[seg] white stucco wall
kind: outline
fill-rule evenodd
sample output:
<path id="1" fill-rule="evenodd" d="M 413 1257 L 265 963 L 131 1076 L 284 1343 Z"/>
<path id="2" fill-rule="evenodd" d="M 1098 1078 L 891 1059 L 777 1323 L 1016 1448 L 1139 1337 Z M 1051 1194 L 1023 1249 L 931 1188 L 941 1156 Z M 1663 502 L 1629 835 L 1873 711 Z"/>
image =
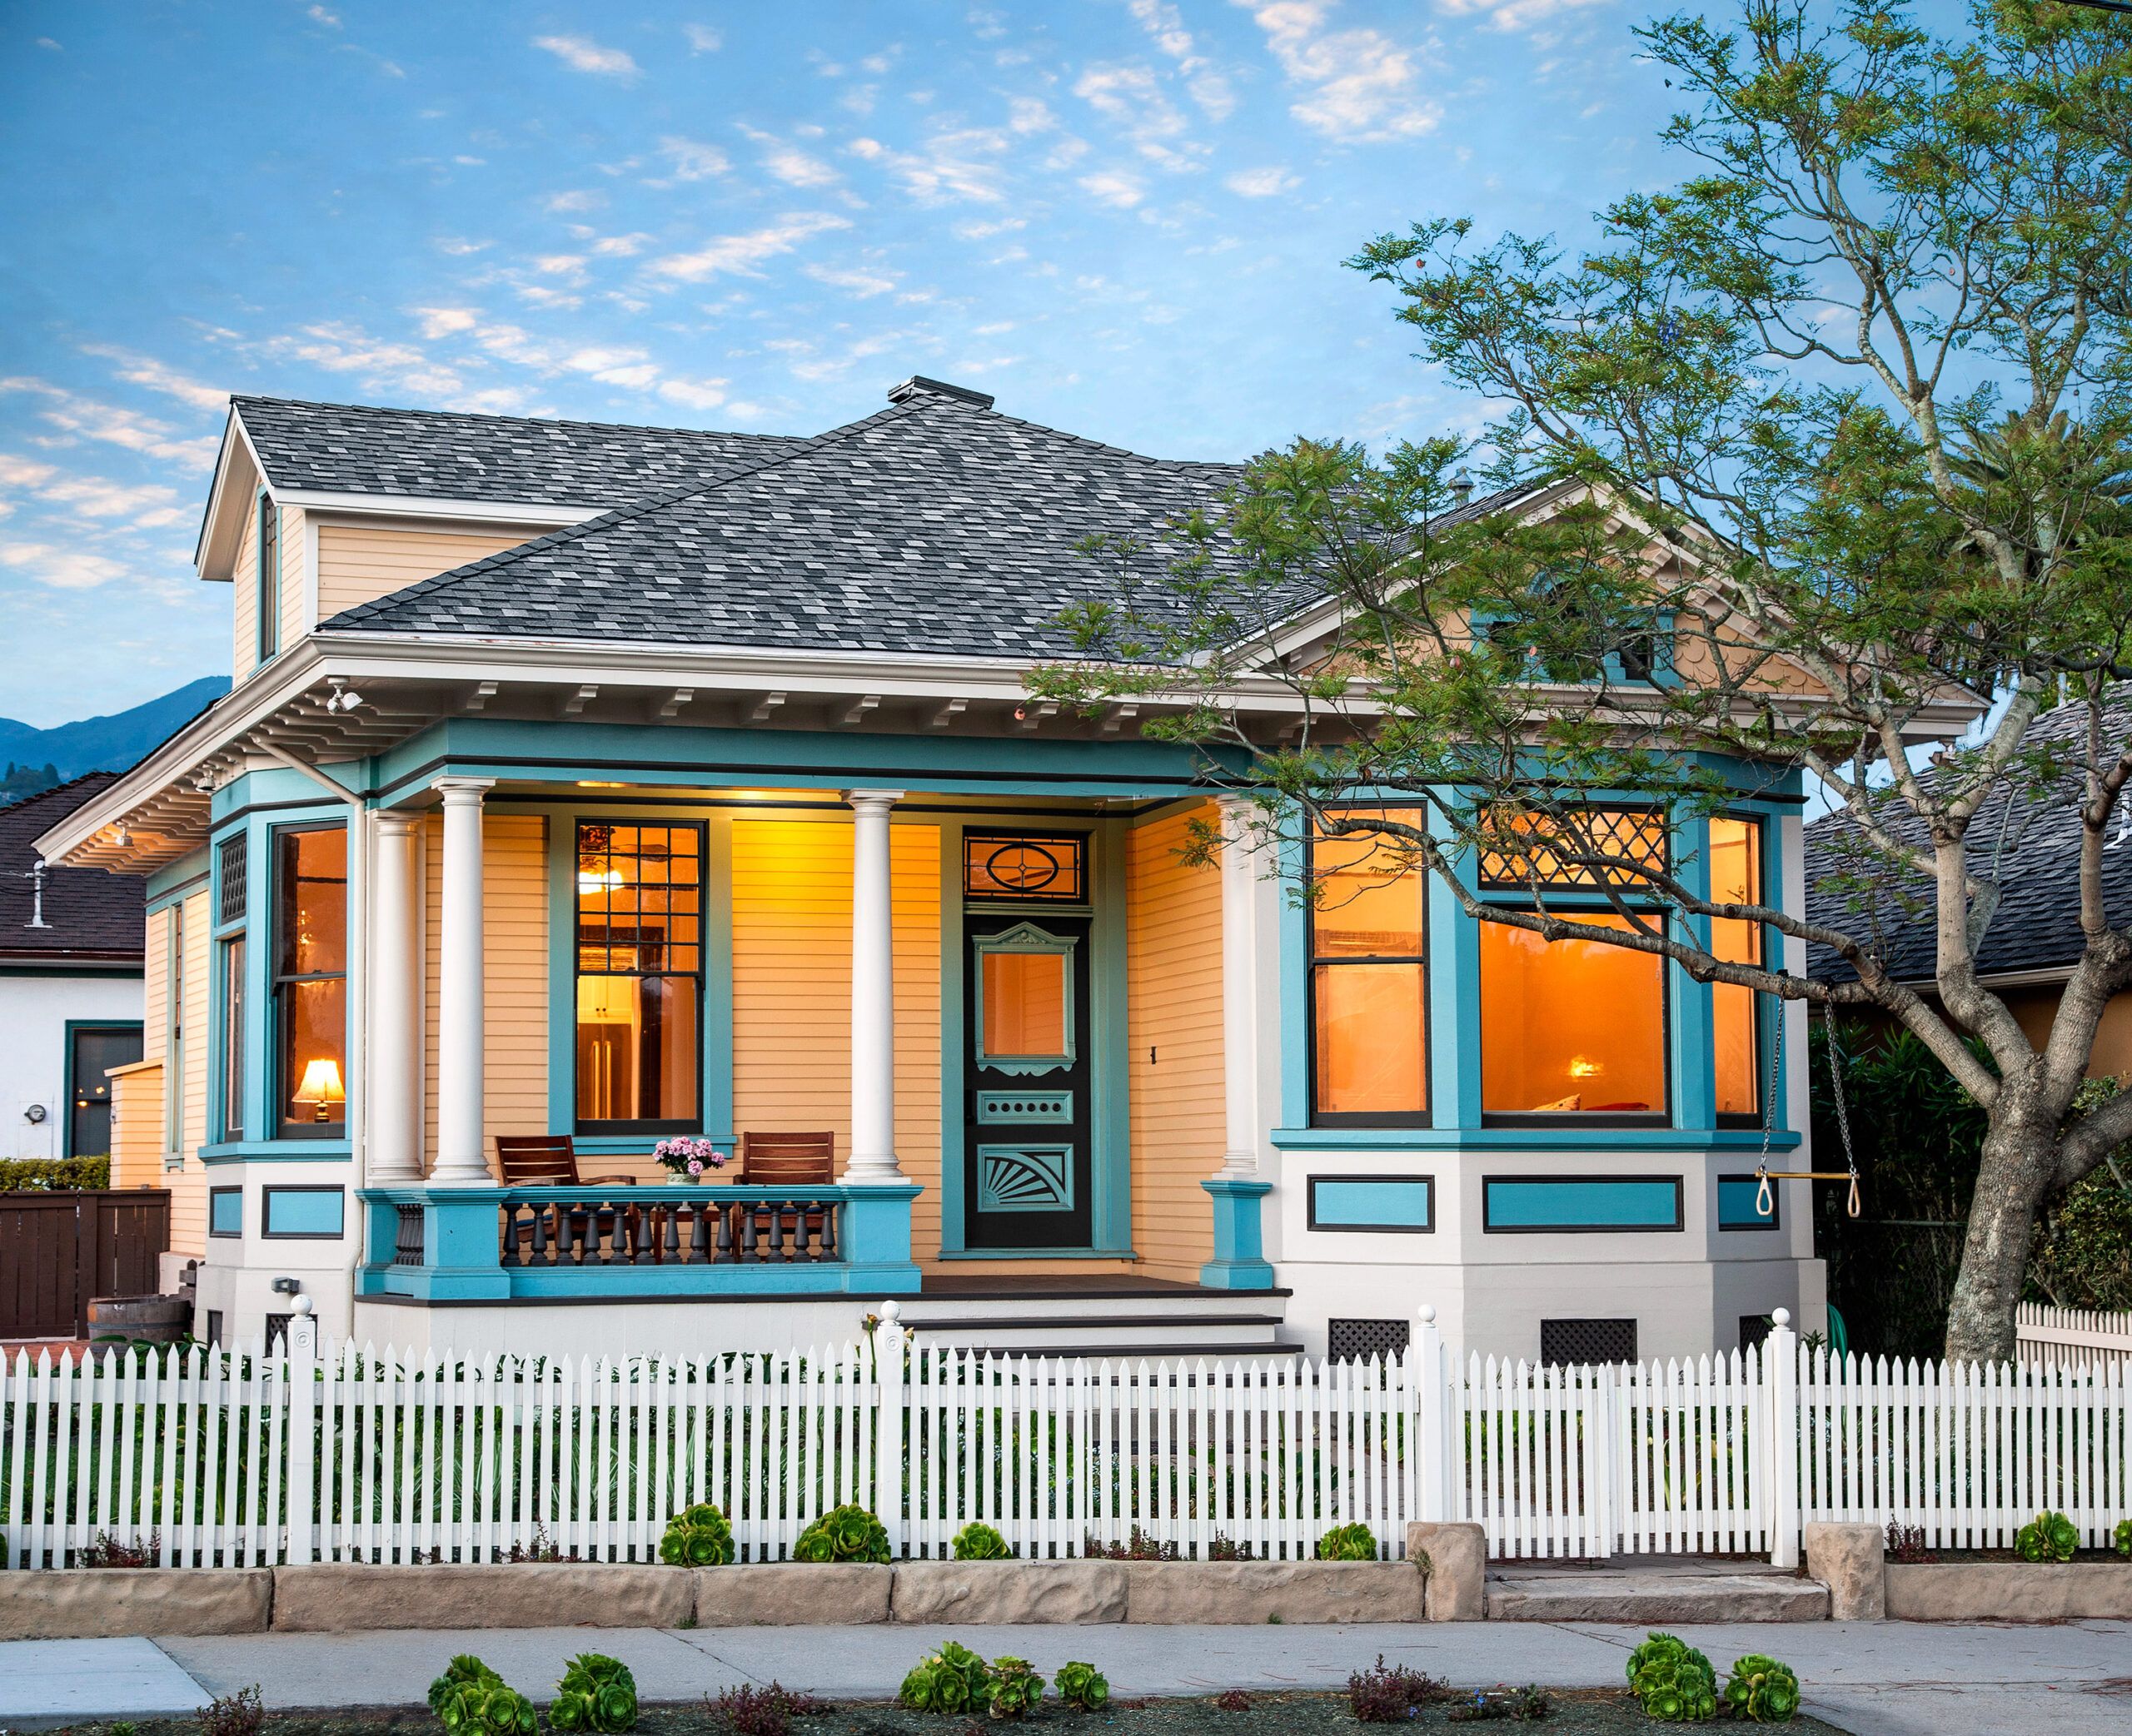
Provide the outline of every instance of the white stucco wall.
<path id="1" fill-rule="evenodd" d="M 140 1021 L 143 1015 L 144 987 L 139 977 L 54 975 L 0 975 L 0 1158 L 52 1158 L 63 1156 L 67 1110 L 65 1032 L 68 1021 Z M 32 1123 L 27 1116 L 32 1105 L 42 1105 L 46 1113 L 41 1123 Z"/>

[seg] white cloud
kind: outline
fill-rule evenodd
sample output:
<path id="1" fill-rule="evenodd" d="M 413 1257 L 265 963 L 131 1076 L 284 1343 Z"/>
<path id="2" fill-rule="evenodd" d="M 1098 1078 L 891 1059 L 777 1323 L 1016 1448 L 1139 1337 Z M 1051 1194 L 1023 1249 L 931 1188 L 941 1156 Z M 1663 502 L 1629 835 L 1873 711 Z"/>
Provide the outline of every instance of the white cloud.
<path id="1" fill-rule="evenodd" d="M 441 252 L 451 256 L 467 256 L 485 250 L 492 244 L 486 241 L 473 241 L 461 237 L 437 237 L 433 244 Z"/>
<path id="2" fill-rule="evenodd" d="M 94 589 L 127 576 L 127 568 L 118 561 L 77 548 L 49 543 L 0 542 L 0 569 L 17 572 L 36 582 L 55 588 L 67 589 Z"/>
<path id="3" fill-rule="evenodd" d="M 716 147 L 679 136 L 668 136 L 660 139 L 658 149 L 669 160 L 672 178 L 680 182 L 694 182 L 725 174 L 731 166 L 726 154 Z"/>
<path id="4" fill-rule="evenodd" d="M 49 447 L 65 446 L 83 440 L 99 441 L 197 471 L 211 470 L 220 443 L 217 436 L 187 437 L 165 421 L 131 410 L 92 400 L 32 376 L 0 377 L 0 393 L 22 393 L 40 400 L 39 418 L 57 432 L 36 437 L 37 444 Z"/>
<path id="5" fill-rule="evenodd" d="M 1491 28 L 1505 32 L 1520 31 L 1546 21 L 1563 12 L 1590 4 L 1603 3 L 1603 0 L 1435 0 L 1438 10 L 1452 16 L 1484 16 Z"/>
<path id="6" fill-rule="evenodd" d="M 1235 98 L 1226 77 L 1197 52 L 1194 38 L 1185 27 L 1178 9 L 1166 0 L 1128 0 L 1128 9 L 1160 51 L 1175 62 L 1193 100 L 1212 119 L 1222 120 L 1234 108 Z"/>
<path id="7" fill-rule="evenodd" d="M 760 161 L 776 179 L 795 187 L 814 188 L 833 187 L 843 177 L 831 166 L 771 134 L 743 126 L 741 130 L 750 139 L 764 147 Z"/>
<path id="8" fill-rule="evenodd" d="M 190 377 L 159 361 L 116 346 L 100 344 L 84 344 L 82 352 L 117 363 L 117 377 L 177 399 L 194 409 L 219 412 L 227 408 L 228 392 Z"/>
<path id="9" fill-rule="evenodd" d="M 561 214 L 590 211 L 606 203 L 605 195 L 595 191 L 570 190 L 550 195 L 544 202 L 545 209 L 550 213 Z"/>
<path id="10" fill-rule="evenodd" d="M 337 29 L 341 27 L 342 21 L 340 16 L 322 4 L 314 4 L 308 7 L 307 14 L 313 21 L 326 27 Z"/>
<path id="11" fill-rule="evenodd" d="M 683 29 L 693 55 L 716 52 L 722 47 L 722 35 L 718 30 L 710 26 L 695 22 L 684 23 Z"/>
<path id="12" fill-rule="evenodd" d="M 657 389 L 660 396 L 694 410 L 706 410 L 716 408 L 725 402 L 727 382 L 721 379 L 694 380 L 685 378 L 675 378 L 661 381 Z"/>
<path id="13" fill-rule="evenodd" d="M 997 129 L 970 128 L 936 132 L 914 152 L 899 152 L 869 137 L 856 137 L 845 147 L 852 155 L 886 169 L 910 196 L 926 205 L 959 200 L 993 202 L 1004 199 L 1003 170 L 999 160 L 1010 143 L 1009 135 Z"/>
<path id="14" fill-rule="evenodd" d="M 811 263 L 803 268 L 806 275 L 829 286 L 840 289 L 861 300 L 897 290 L 901 281 L 895 276 L 877 269 L 836 267 Z"/>
<path id="15" fill-rule="evenodd" d="M 759 267 L 770 259 L 794 251 L 804 241 L 823 232 L 851 227 L 849 220 L 825 211 L 789 214 L 770 225 L 747 233 L 717 237 L 700 248 L 655 261 L 651 268 L 658 275 L 691 283 L 725 274 L 760 276 Z"/>
<path id="16" fill-rule="evenodd" d="M 1136 177 L 1123 171 L 1101 171 L 1080 178 L 1079 185 L 1099 202 L 1121 208 L 1130 208 L 1139 204 L 1144 196 L 1144 187 Z"/>
<path id="17" fill-rule="evenodd" d="M 632 257 L 655 238 L 647 233 L 639 231 L 599 238 L 593 244 L 592 253 L 605 257 Z"/>
<path id="18" fill-rule="evenodd" d="M 1413 137 L 1433 129 L 1442 118 L 1441 107 L 1415 94 L 1416 54 L 1372 28 L 1327 29 L 1330 0 L 1232 0 L 1251 11 L 1275 59 L 1291 83 L 1304 88 L 1290 112 L 1312 130 L 1347 142 Z"/>
<path id="19" fill-rule="evenodd" d="M 480 316 L 475 309 L 464 307 L 417 308 L 411 310 L 418 321 L 424 338 L 432 341 L 472 330 L 478 325 Z"/>
<path id="20" fill-rule="evenodd" d="M 0 485 L 49 505 L 62 508 L 75 518 L 98 522 L 122 518 L 128 530 L 157 529 L 177 521 L 184 515 L 178 491 L 160 484 L 127 485 L 95 475 L 70 475 L 52 465 L 0 453 Z"/>
<path id="21" fill-rule="evenodd" d="M 641 67 L 626 51 L 604 47 L 585 37 L 552 34 L 532 38 L 532 46 L 548 51 L 575 70 L 591 75 L 632 80 L 640 76 Z"/>
<path id="22" fill-rule="evenodd" d="M 1056 116 L 1041 98 L 1031 96 L 1015 96 L 1009 98 L 1009 127 L 1017 134 L 1029 135 L 1054 130 L 1059 125 Z"/>
<path id="23" fill-rule="evenodd" d="M 1074 92 L 1121 129 L 1142 154 L 1167 169 L 1180 170 L 1195 167 L 1206 147 L 1183 142 L 1187 124 L 1183 114 L 1168 97 L 1155 72 L 1142 63 L 1099 64 L 1088 68 L 1074 87 Z"/>
<path id="24" fill-rule="evenodd" d="M 1285 169 L 1277 165 L 1237 172 L 1226 177 L 1225 184 L 1232 192 L 1246 197 L 1264 197 L 1275 196 L 1297 185 L 1297 178 Z"/>

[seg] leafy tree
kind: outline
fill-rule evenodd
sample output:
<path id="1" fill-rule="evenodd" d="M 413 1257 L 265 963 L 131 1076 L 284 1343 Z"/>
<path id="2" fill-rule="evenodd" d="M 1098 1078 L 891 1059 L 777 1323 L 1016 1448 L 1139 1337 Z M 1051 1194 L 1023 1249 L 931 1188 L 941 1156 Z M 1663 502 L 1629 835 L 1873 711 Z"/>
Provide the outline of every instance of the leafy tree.
<path id="1" fill-rule="evenodd" d="M 1532 909 L 1487 913 L 1552 938 L 1585 938 L 1674 959 L 1696 980 L 1887 1014 L 1915 1036 L 1986 1118 L 1945 1346 L 1950 1356 L 2006 1357 L 2037 1214 L 2132 1133 L 2132 1094 L 2076 1108 L 2104 1003 L 2132 984 L 2132 926 L 2105 907 L 2102 851 L 2132 769 L 2132 727 L 2110 688 L 2132 674 L 2132 21 L 2043 0 L 1977 3 L 1963 30 L 1940 36 L 1874 0 L 1747 0 L 1736 27 L 1671 16 L 1635 32 L 1684 103 L 1663 137 L 1691 167 L 1670 191 L 1627 193 L 1601 212 L 1588 248 L 1431 219 L 1372 241 L 1350 263 L 1390 288 L 1425 361 L 1494 408 L 1483 450 L 1494 495 L 1464 510 L 1463 448 L 1439 439 L 1387 453 L 1308 440 L 1255 460 L 1230 500 L 1146 539 L 1092 539 L 1115 594 L 1067 612 L 1081 655 L 1031 678 L 1041 695 L 1160 710 L 1149 732 L 1203 745 L 1215 783 L 1255 799 L 1250 841 L 1264 846 L 1302 817 L 1326 835 L 1379 838 L 1480 914 L 1462 866 L 1487 850 L 1529 883 Z M 1656 863 L 1590 818 L 1609 791 L 1647 789 L 1692 816 L 1808 772 L 1848 817 L 1844 921 L 1816 923 L 1771 904 L 1711 901 L 1690 863 Z M 2046 1044 L 2033 1043 L 1975 965 L 2004 893 L 2000 863 L 2024 802 L 2078 808 L 2084 945 Z M 1925 992 L 1891 977 L 1875 945 L 1883 923 L 1924 911 L 1935 918 L 1936 976 Z M 1596 935 L 1549 906 L 1547 880 L 1565 867 L 1602 886 L 1623 926 Z M 1841 981 L 1779 968 L 1785 952 L 1712 941 L 1711 920 L 1833 953 Z M 2040 744 L 2031 726 L 2062 695 L 2089 708 L 2083 736 Z M 1345 803 L 1429 795 L 1427 823 Z M 1995 693 L 2004 699 L 1967 745 L 1923 754 L 1963 734 Z"/>

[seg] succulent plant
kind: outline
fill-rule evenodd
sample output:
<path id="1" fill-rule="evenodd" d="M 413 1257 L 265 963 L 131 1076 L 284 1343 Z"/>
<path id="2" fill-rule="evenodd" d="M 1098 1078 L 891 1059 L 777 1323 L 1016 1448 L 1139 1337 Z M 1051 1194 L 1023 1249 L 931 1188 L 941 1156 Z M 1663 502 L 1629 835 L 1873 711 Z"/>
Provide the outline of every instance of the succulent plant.
<path id="1" fill-rule="evenodd" d="M 2070 1561 L 2079 1545 L 2078 1531 L 2065 1513 L 2052 1510 L 2041 1512 L 2018 1532 L 2015 1551 L 2022 1560 L 2035 1563 L 2063 1563 Z"/>
<path id="2" fill-rule="evenodd" d="M 980 1522 L 973 1521 L 964 1527 L 953 1540 L 953 1558 L 957 1560 L 987 1560 L 1009 1559 L 1013 1553 L 1001 1533 L 994 1528 Z"/>
<path id="3" fill-rule="evenodd" d="M 964 1714 L 985 1705 L 988 1671 L 984 1659 L 955 1642 L 949 1642 L 920 1660 L 903 1681 L 899 1696 L 900 1704 L 914 1710 L 950 1715 Z"/>
<path id="4" fill-rule="evenodd" d="M 730 1527 L 723 1512 L 714 1505 L 703 1503 L 689 1506 L 670 1518 L 659 1549 L 661 1560 L 670 1564 L 700 1567 L 728 1564 L 733 1560 L 735 1553 Z"/>
<path id="5" fill-rule="evenodd" d="M 890 1552 L 886 1529 L 870 1510 L 855 1505 L 844 1505 L 820 1516 L 802 1533 L 794 1548 L 795 1560 L 814 1563 L 889 1562 Z"/>
<path id="6" fill-rule="evenodd" d="M 1062 1666 L 1054 1678 L 1054 1685 L 1065 1704 L 1078 1711 L 1098 1711 L 1107 1704 L 1109 1694 L 1108 1680 L 1088 1663 L 1070 1661 Z"/>
<path id="7" fill-rule="evenodd" d="M 1763 1654 L 1747 1654 L 1734 1661 L 1723 1697 L 1732 1717 L 1753 1722 L 1772 1723 L 1790 1721 L 1796 1712 L 1801 1695 L 1797 1677 L 1789 1666 Z"/>
<path id="8" fill-rule="evenodd" d="M 1044 1678 L 1024 1659 L 1004 1655 L 993 1660 L 989 1667 L 984 1691 L 987 1707 L 992 1718 L 999 1719 L 1020 1719 L 1039 1704 L 1045 1689 Z"/>
<path id="9" fill-rule="evenodd" d="M 1716 1674 L 1706 1655 L 1671 1634 L 1654 1633 L 1630 1656 L 1626 1670 L 1631 1690 L 1646 1715 L 1660 1722 L 1701 1722 L 1714 1716 L 1717 1703 Z"/>
<path id="10" fill-rule="evenodd" d="M 584 1654 L 572 1659 L 558 1684 L 556 1695 L 549 1709 L 548 1720 L 554 1730 L 565 1733 L 595 1733 L 595 1736 L 617 1736 L 635 1728 L 638 1714 L 637 1694 L 632 1674 L 620 1660 L 602 1654 Z"/>
<path id="11" fill-rule="evenodd" d="M 1379 1552 L 1377 1542 L 1367 1526 L 1359 1522 L 1329 1529 L 1319 1540 L 1317 1551 L 1318 1559 L 1331 1561 L 1360 1561 L 1377 1559 Z"/>
<path id="12" fill-rule="evenodd" d="M 2115 1551 L 2129 1558 L 2132 1558 L 2132 1517 L 2120 1521 L 2114 1531 L 2112 1545 Z"/>
<path id="13" fill-rule="evenodd" d="M 462 1654 L 450 1660 L 445 1674 L 432 1682 L 428 1696 L 433 1711 L 451 1736 L 533 1736 L 538 1724 L 532 1704 L 522 1694 L 507 1686 L 497 1674 L 471 1655 Z"/>

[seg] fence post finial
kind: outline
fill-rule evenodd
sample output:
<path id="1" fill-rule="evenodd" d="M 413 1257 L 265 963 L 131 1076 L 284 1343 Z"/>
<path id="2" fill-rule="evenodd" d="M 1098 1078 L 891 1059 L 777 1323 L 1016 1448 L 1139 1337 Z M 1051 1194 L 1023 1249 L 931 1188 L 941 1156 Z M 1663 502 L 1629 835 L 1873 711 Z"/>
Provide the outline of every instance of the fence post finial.
<path id="1" fill-rule="evenodd" d="M 316 1484 L 318 1396 L 316 1387 L 318 1331 L 312 1298 L 300 1293 L 292 1298 L 285 1336 L 288 1446 L 287 1530 L 286 1558 L 291 1564 L 309 1564 L 317 1559 L 313 1511 Z"/>
<path id="2" fill-rule="evenodd" d="M 879 1304 L 878 1327 L 874 1336 L 876 1395 L 874 1440 L 874 1512 L 887 1530 L 892 1559 L 902 1558 L 905 1533 L 904 1512 L 904 1352 L 906 1330 L 900 1322 L 900 1304 L 890 1298 Z"/>
<path id="3" fill-rule="evenodd" d="M 1799 1475 L 1798 1336 L 1792 1329 L 1791 1311 L 1779 1306 L 1771 1312 L 1771 1329 L 1762 1347 L 1761 1378 L 1766 1400 L 1765 1410 L 1767 1443 L 1764 1458 L 1766 1479 L 1766 1510 L 1769 1521 L 1768 1544 L 1772 1568 L 1796 1568 L 1799 1564 L 1801 1543 Z"/>

